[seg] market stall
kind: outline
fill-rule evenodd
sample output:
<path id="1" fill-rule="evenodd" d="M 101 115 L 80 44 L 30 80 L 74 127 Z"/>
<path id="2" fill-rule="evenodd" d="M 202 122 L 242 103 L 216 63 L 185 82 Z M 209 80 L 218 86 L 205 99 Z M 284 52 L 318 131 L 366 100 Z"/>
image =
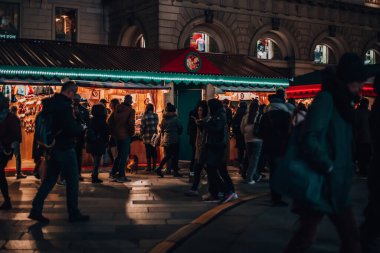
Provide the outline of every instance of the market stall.
<path id="1" fill-rule="evenodd" d="M 174 50 L 158 50 L 83 44 L 77 43 L 66 43 L 51 41 L 18 40 L 14 41 L 0 41 L 0 87 L 20 110 L 21 116 L 25 113 L 23 128 L 23 134 L 24 140 L 22 146 L 23 167 L 32 168 L 33 164 L 31 157 L 34 118 L 40 109 L 41 100 L 60 90 L 61 80 L 66 78 L 76 81 L 80 87 L 79 93 L 91 107 L 102 99 L 109 101 L 114 98 L 121 99 L 128 94 L 132 95 L 136 112 L 136 128 L 138 133 L 141 116 L 147 103 L 153 103 L 161 119 L 163 110 L 167 101 L 178 103 L 178 111 L 185 129 L 187 123 L 189 110 L 194 108 L 196 103 L 202 99 L 208 99 L 207 87 L 234 88 L 230 90 L 246 89 L 244 93 L 251 94 L 254 90 L 269 92 L 273 91 L 278 87 L 284 87 L 288 86 L 288 80 L 275 71 L 258 63 L 253 64 L 261 71 L 256 73 L 247 70 L 252 65 L 241 65 L 241 69 L 249 72 L 231 74 L 216 64 L 207 54 L 203 55 L 192 49 Z M 144 147 L 141 141 L 137 141 L 132 144 L 132 153 L 138 156 L 140 163 L 145 163 Z M 187 135 L 183 133 L 181 149 L 187 155 Z M 194 90 L 198 90 L 193 97 L 183 95 L 185 91 L 190 92 Z M 20 94 L 19 89 L 33 91 L 27 94 Z M 85 158 L 84 165 L 91 165 L 91 159 Z M 46 90 L 43 92 L 35 92 L 39 89 Z M 15 165 L 11 161 L 10 168 Z"/>

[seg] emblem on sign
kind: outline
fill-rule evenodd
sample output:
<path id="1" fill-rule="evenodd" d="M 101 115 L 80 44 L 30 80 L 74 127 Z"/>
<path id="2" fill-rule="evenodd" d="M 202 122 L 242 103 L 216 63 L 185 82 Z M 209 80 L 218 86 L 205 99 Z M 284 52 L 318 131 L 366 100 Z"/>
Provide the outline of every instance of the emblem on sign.
<path id="1" fill-rule="evenodd" d="M 190 52 L 192 53 L 187 54 L 185 58 L 185 65 L 186 69 L 190 72 L 198 72 L 200 69 L 202 65 L 202 60 L 199 54 L 195 52 Z"/>

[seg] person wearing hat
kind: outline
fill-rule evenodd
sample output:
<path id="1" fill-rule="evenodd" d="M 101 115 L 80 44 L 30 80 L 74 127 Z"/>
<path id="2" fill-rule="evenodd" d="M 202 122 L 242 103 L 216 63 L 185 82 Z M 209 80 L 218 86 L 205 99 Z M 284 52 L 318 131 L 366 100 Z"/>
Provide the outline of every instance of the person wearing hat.
<path id="1" fill-rule="evenodd" d="M 86 126 L 88 126 L 90 121 L 89 111 L 84 107 L 80 104 L 82 97 L 78 94 L 77 93 L 74 97 L 73 101 L 74 111 L 76 118 L 77 122 Z M 84 179 L 81 174 L 82 168 L 82 161 L 83 151 L 85 140 L 84 141 L 85 134 L 84 132 L 82 133 L 76 137 L 76 145 L 75 149 L 78 163 L 77 161 L 79 176 L 79 180 L 83 182 Z"/>
<path id="2" fill-rule="evenodd" d="M 374 90 L 377 95 L 373 107 L 370 117 L 370 122 L 371 136 L 373 148 L 373 156 L 368 175 L 368 179 L 369 201 L 364 212 L 365 220 L 361 226 L 361 236 L 363 251 L 365 253 L 378 253 L 380 249 L 380 178 L 380 105 L 380 74 L 378 74 L 375 79 L 374 84 Z"/>
<path id="3" fill-rule="evenodd" d="M 52 119 L 51 129 L 55 136 L 55 143 L 49 152 L 50 156 L 47 162 L 47 174 L 32 202 L 32 208 L 28 217 L 33 220 L 44 223 L 50 220 L 42 215 L 45 200 L 55 185 L 60 174 L 62 173 L 66 181 L 66 190 L 67 206 L 69 218 L 69 222 L 83 222 L 88 221 L 90 217 L 81 213 L 78 207 L 79 175 L 76 155 L 75 151 L 76 137 L 84 133 L 86 126 L 78 122 L 75 118 L 72 105 L 72 100 L 77 92 L 78 88 L 77 84 L 71 80 L 62 85 L 61 92 L 54 95 L 44 106 L 42 111 L 47 115 L 50 115 Z"/>
<path id="4" fill-rule="evenodd" d="M 337 229 L 341 242 L 340 252 L 349 253 L 361 253 L 360 237 L 352 207 L 351 192 L 354 171 L 353 146 L 353 126 L 355 115 L 354 102 L 366 79 L 366 75 L 362 59 L 354 53 L 347 53 L 342 56 L 336 69 L 328 68 L 322 72 L 322 90 L 314 100 L 306 117 L 298 144 L 303 159 L 312 168 L 304 168 L 302 177 L 307 177 L 310 169 L 315 169 L 321 176 L 320 187 L 315 186 L 319 182 L 314 182 L 313 188 L 322 190 L 314 194 L 319 196 L 311 202 L 295 200 L 293 206 L 293 211 L 299 215 L 299 226 L 286 248 L 285 253 L 298 253 L 307 252 L 316 237 L 318 226 L 326 215 Z M 315 178 L 314 174 L 309 174 L 311 178 Z"/>
<path id="5" fill-rule="evenodd" d="M 125 171 L 128 158 L 130 152 L 131 138 L 135 133 L 135 111 L 132 107 L 133 99 L 131 95 L 126 95 L 123 103 L 117 105 L 115 111 L 111 115 L 108 121 L 112 135 L 115 137 L 117 145 L 118 154 L 116 158 L 110 175 L 114 182 L 122 183 L 130 181 L 125 177 Z"/>
<path id="6" fill-rule="evenodd" d="M 2 92 L 0 94 L 0 188 L 4 199 L 4 203 L 0 206 L 0 210 L 8 210 L 12 209 L 11 201 L 8 190 L 8 184 L 6 178 L 5 172 L 5 168 L 8 162 L 13 156 L 12 145 L 18 139 L 18 135 L 17 126 L 18 126 L 17 117 L 13 114 L 9 112 L 9 102 Z"/>

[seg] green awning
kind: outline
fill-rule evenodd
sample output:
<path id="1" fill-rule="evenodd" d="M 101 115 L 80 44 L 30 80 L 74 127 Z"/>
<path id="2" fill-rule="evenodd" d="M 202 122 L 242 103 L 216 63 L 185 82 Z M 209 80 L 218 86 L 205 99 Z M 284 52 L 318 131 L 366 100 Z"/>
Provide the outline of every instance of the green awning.
<path id="1" fill-rule="evenodd" d="M 178 84 L 186 84 L 205 85 L 210 84 L 218 86 L 239 86 L 257 88 L 288 87 L 289 83 L 288 79 L 274 78 L 243 77 L 235 76 L 213 75 L 205 75 L 181 73 L 152 72 L 132 71 L 108 70 L 81 69 L 75 68 L 63 68 L 41 67 L 7 66 L 0 66 L 0 83 L 5 83 L 14 80 L 44 80 L 48 83 L 67 78 L 74 80 L 106 82 L 122 82 L 127 83 L 131 82 L 138 83 L 149 83 L 159 85 L 171 83 Z"/>

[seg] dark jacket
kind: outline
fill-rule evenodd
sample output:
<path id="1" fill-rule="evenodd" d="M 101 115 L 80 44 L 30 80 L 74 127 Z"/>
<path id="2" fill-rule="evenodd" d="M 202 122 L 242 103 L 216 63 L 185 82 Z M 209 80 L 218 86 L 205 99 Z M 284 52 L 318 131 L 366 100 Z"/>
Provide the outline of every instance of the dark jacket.
<path id="1" fill-rule="evenodd" d="M 370 115 L 370 111 L 366 108 L 362 108 L 360 107 L 356 110 L 355 115 L 355 126 L 354 130 L 356 143 L 365 144 L 371 144 L 371 138 L 369 121 Z"/>
<path id="2" fill-rule="evenodd" d="M 224 155 L 225 150 L 227 146 L 228 133 L 227 128 L 227 123 L 226 114 L 223 108 L 217 114 L 208 118 L 202 125 L 204 133 L 203 141 L 202 150 L 200 157 L 200 163 L 206 164 L 210 166 L 221 166 L 225 162 Z"/>
<path id="3" fill-rule="evenodd" d="M 109 126 L 111 130 L 112 135 L 118 140 L 122 140 L 128 137 L 132 137 L 135 133 L 135 111 L 132 107 L 131 105 L 124 103 L 117 105 L 115 112 L 111 114 L 111 115 L 108 121 Z"/>
<path id="4" fill-rule="evenodd" d="M 268 106 L 267 110 L 264 114 L 261 119 L 260 128 L 260 134 L 263 139 L 263 151 L 267 154 L 271 156 L 278 156 L 284 153 L 286 148 L 287 143 L 289 136 L 289 132 L 291 117 L 291 115 L 285 103 L 279 100 L 272 100 L 271 104 Z"/>
<path id="5" fill-rule="evenodd" d="M 75 138 L 80 135 L 84 131 L 82 125 L 77 122 L 73 115 L 73 110 L 72 101 L 64 95 L 60 94 L 55 94 L 46 104 L 42 112 L 40 113 L 52 113 L 53 117 L 53 131 L 56 135 L 56 141 L 54 149 L 63 150 L 70 149 L 75 147 Z"/>
<path id="6" fill-rule="evenodd" d="M 241 131 L 241 123 L 243 118 L 246 114 L 246 110 L 239 108 L 237 112 L 234 116 L 232 120 L 232 130 L 236 140 L 236 148 L 241 149 L 241 148 L 245 148 L 245 143 L 244 136 Z"/>
<path id="7" fill-rule="evenodd" d="M 106 121 L 106 117 L 105 115 L 103 116 L 95 116 L 90 120 L 88 129 L 87 130 L 86 147 L 86 151 L 91 154 L 96 155 L 100 155 L 104 154 L 105 149 L 107 145 L 109 138 L 110 130 L 109 132 L 109 127 Z"/>
<path id="8" fill-rule="evenodd" d="M 1 115 L 0 120 L 0 149 L 3 148 L 7 150 L 11 149 L 11 144 L 16 141 L 17 141 L 19 133 L 18 132 L 18 124 L 17 120 L 18 120 L 16 116 L 8 111 L 9 110 L 4 111 L 0 112 Z"/>
<path id="9" fill-rule="evenodd" d="M 168 146 L 172 144 L 178 144 L 180 140 L 180 136 L 182 133 L 182 125 L 178 118 L 176 113 L 170 112 L 163 114 L 163 119 L 160 125 L 162 136 L 161 145 L 166 146 Z"/>
<path id="10" fill-rule="evenodd" d="M 314 210 L 326 213 L 339 213 L 351 205 L 351 193 L 352 179 L 354 170 L 353 155 L 353 140 L 352 125 L 341 116 L 337 109 L 332 95 L 328 92 L 321 92 L 314 100 L 309 111 L 304 124 L 302 143 L 301 149 L 307 161 L 322 174 L 326 175 L 325 192 L 318 204 L 308 207 Z"/>
<path id="11" fill-rule="evenodd" d="M 189 136 L 189 141 L 190 145 L 195 146 L 196 142 L 197 132 L 197 128 L 196 119 L 198 116 L 197 114 L 197 110 L 194 110 L 189 113 L 189 119 L 187 127 L 187 133 Z"/>
<path id="12" fill-rule="evenodd" d="M 17 115 L 15 115 L 17 120 L 17 136 L 16 141 L 19 143 L 23 142 L 22 141 L 22 135 L 21 122 L 19 118 L 18 119 Z"/>

